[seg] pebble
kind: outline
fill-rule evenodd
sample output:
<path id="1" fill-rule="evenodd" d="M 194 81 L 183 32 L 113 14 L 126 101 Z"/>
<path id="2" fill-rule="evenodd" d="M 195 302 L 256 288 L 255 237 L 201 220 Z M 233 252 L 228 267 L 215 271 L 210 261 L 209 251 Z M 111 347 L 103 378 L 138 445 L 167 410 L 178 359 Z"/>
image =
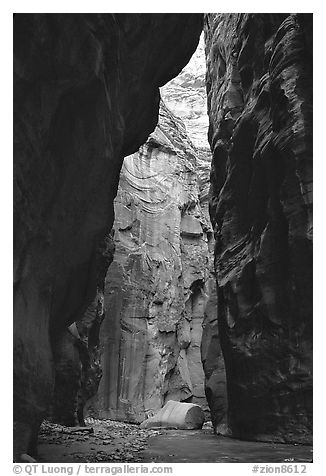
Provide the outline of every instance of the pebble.
<path id="1" fill-rule="evenodd" d="M 92 418 L 88 418 L 84 421 L 93 428 L 94 432 L 81 436 L 81 434 L 63 426 L 46 421 L 43 422 L 40 429 L 39 441 L 44 443 L 70 445 L 74 442 L 79 445 L 78 452 L 73 454 L 73 458 L 77 461 L 94 463 L 99 462 L 115 461 L 128 462 L 141 462 L 142 458 L 141 453 L 146 447 L 147 440 L 151 437 L 162 433 L 162 431 L 147 429 L 149 430 L 140 429 L 138 425 L 108 420 L 100 420 Z M 101 450 L 104 444 L 106 447 L 106 451 Z"/>

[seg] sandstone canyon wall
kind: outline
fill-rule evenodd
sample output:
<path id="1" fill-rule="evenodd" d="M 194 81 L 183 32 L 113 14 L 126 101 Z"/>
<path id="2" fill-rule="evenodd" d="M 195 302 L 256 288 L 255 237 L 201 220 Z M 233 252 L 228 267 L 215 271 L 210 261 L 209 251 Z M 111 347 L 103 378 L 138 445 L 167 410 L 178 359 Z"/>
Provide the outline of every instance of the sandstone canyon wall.
<path id="1" fill-rule="evenodd" d="M 204 397 L 190 376 L 193 363 L 198 374 L 198 349 L 199 323 L 204 319 L 201 349 L 205 378 L 205 390 L 215 430 L 241 438 L 305 442 L 311 440 L 312 392 L 312 16 L 305 14 L 206 14 L 204 23 L 207 67 L 206 80 L 209 121 L 209 140 L 212 152 L 211 186 L 208 194 L 207 173 L 208 150 L 196 133 L 204 129 L 204 72 L 197 79 L 189 71 L 175 81 L 175 90 L 163 97 L 175 104 L 182 117 L 182 95 L 192 107 L 181 122 L 162 107 L 162 123 L 137 155 L 126 159 L 117 203 L 117 257 L 107 275 L 105 319 L 100 330 L 105 358 L 97 405 L 123 418 L 141 419 L 170 398 L 185 400 Z M 93 368 L 85 367 L 84 380 L 91 370 L 93 383 L 99 381 L 97 325 L 103 319 L 103 290 L 98 282 L 97 252 L 113 221 L 113 205 L 123 158 L 137 151 L 157 125 L 160 87 L 181 71 L 195 50 L 202 27 L 202 14 L 15 14 L 14 27 L 14 320 L 14 454 L 34 453 L 38 427 L 52 400 L 55 368 L 60 368 L 60 348 L 76 364 L 76 339 L 87 340 Z M 216 298 L 207 258 L 211 239 L 206 209 L 208 198 L 215 241 Z M 224 353 L 228 393 L 227 430 L 224 365 L 221 349 Z M 88 397 L 86 380 L 82 399 Z M 89 338 L 93 324 L 95 340 Z M 133 377 L 121 379 L 115 387 L 119 375 Z M 142 362 L 143 377 L 136 362 Z M 154 185 L 150 172 L 159 179 Z M 197 150 L 188 142 L 188 134 Z"/>
<path id="2" fill-rule="evenodd" d="M 218 291 L 218 328 L 226 366 L 228 397 L 228 433 L 243 438 L 306 442 L 311 440 L 312 412 L 312 14 L 207 14 L 204 23 L 206 45 L 208 110 L 210 119 L 209 138 L 213 155 L 210 211 L 215 237 L 215 266 Z M 215 391 L 213 401 L 218 402 L 219 394 Z"/>
<path id="3" fill-rule="evenodd" d="M 96 394 L 102 374 L 102 370 L 100 362 L 100 327 L 105 316 L 104 309 L 104 288 L 107 271 L 113 259 L 114 251 L 114 245 L 111 232 L 105 237 L 96 253 L 96 296 L 82 317 L 67 328 L 63 329 L 52 337 L 52 345 L 55 374 L 53 399 L 51 403 L 48 418 L 54 422 L 68 426 L 79 425 L 84 426 L 84 411 L 85 403 Z"/>
<path id="4" fill-rule="evenodd" d="M 187 133 L 196 149 L 196 171 L 199 189 L 199 199 L 202 211 L 209 223 L 210 176 L 211 162 L 212 155 L 208 141 L 208 132 L 209 122 L 207 112 L 206 73 L 205 44 L 203 32 L 198 46 L 190 61 L 178 75 L 161 88 L 161 95 L 164 101 L 173 112 L 183 120 Z M 220 424 L 226 425 L 227 403 L 225 365 L 219 338 L 216 285 L 214 275 L 214 269 L 211 269 L 211 259 L 209 259 L 208 268 L 211 272 L 206 285 L 206 293 L 207 299 L 205 304 L 201 345 L 202 363 L 205 374 L 205 393 L 211 412 L 212 422 L 215 429 Z M 208 231 L 210 247 L 214 247 L 214 240 Z"/>
<path id="5" fill-rule="evenodd" d="M 54 339 L 67 326 L 81 318 L 96 294 L 96 253 L 103 236 L 111 229 L 113 218 L 113 204 L 123 157 L 136 151 L 156 126 L 159 103 L 159 87 L 178 74 L 196 48 L 202 26 L 202 15 L 192 14 L 16 14 L 14 20 L 14 274 L 14 450 L 18 460 L 21 453 L 34 453 L 38 429 L 52 396 L 54 376 L 50 338 Z"/>
<path id="6" fill-rule="evenodd" d="M 129 421 L 140 421 L 159 410 L 169 398 L 199 403 L 206 411 L 207 405 L 203 390 L 203 367 L 200 361 L 200 346 L 206 375 L 205 392 L 213 412 L 214 424 L 225 421 L 226 407 L 226 388 L 224 363 L 218 337 L 216 291 L 213 269 L 213 240 L 208 208 L 211 153 L 207 139 L 208 123 L 205 75 L 206 69 L 203 34 L 198 46 L 190 61 L 178 76 L 161 88 L 161 95 L 173 114 L 162 104 L 159 123 L 155 132 L 137 154 L 126 159 L 121 174 L 118 194 L 115 206 L 115 239 L 117 246 L 115 259 L 106 279 L 105 320 L 101 334 L 103 376 L 97 397 L 87 405 L 87 412 L 98 416 Z M 169 323 L 169 332 L 161 331 L 163 321 Z M 155 267 L 152 263 L 154 253 L 158 261 Z"/>
<path id="7" fill-rule="evenodd" d="M 96 399 L 88 407 L 88 411 L 101 417 L 138 422 L 155 413 L 170 399 L 196 403 L 207 409 L 204 388 L 204 374 L 201 362 L 200 350 L 203 319 L 212 277 L 213 252 L 211 227 L 201 203 L 197 171 L 197 151 L 190 141 L 183 122 L 175 116 L 161 103 L 158 126 L 137 153 L 124 159 L 115 206 L 114 236 L 116 249 L 114 260 L 107 273 L 105 285 L 105 318 L 101 328 L 102 362 L 103 374 Z M 206 164 L 206 176 L 208 182 L 209 168 Z"/>

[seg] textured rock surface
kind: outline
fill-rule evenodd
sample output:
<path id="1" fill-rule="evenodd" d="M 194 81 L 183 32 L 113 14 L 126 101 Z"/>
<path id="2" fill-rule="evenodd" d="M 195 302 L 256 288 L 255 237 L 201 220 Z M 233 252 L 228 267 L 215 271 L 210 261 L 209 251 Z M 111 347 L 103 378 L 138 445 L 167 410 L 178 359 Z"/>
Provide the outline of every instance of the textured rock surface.
<path id="1" fill-rule="evenodd" d="M 209 138 L 213 154 L 211 215 L 216 240 L 215 265 L 218 288 L 218 309 L 219 331 L 226 365 L 228 389 L 228 428 L 235 437 L 308 442 L 311 437 L 312 413 L 312 226 L 312 14 L 208 14 L 205 19 L 208 105 L 210 120 Z"/>
<path id="2" fill-rule="evenodd" d="M 179 74 L 160 89 L 162 98 L 167 107 L 177 116 L 181 118 L 185 125 L 187 133 L 196 148 L 205 150 L 210 157 L 209 147 L 207 139 L 207 132 L 209 123 L 208 119 L 207 110 L 206 83 L 205 79 L 206 71 L 204 35 L 202 34 L 197 48 L 190 61 Z"/>
<path id="3" fill-rule="evenodd" d="M 55 333 L 52 337 L 52 345 L 55 368 L 55 382 L 53 402 L 50 414 L 52 421 L 69 426 L 80 425 L 85 425 L 84 418 L 84 407 L 86 402 L 96 394 L 102 374 L 99 349 L 100 345 L 99 339 L 100 327 L 104 318 L 104 286 L 106 273 L 113 259 L 114 247 L 112 236 L 108 235 L 103 241 L 102 246 L 97 250 L 96 263 L 97 276 L 96 278 L 97 290 L 95 299 L 88 307 L 82 318 L 61 332 Z"/>
<path id="4" fill-rule="evenodd" d="M 99 243 L 112 224 L 113 212 L 112 203 L 116 192 L 119 173 L 123 157 L 136 151 L 156 125 L 159 100 L 158 88 L 178 74 L 196 48 L 202 24 L 202 15 L 183 14 L 16 14 L 14 21 L 14 142 L 15 178 L 14 217 L 15 234 L 14 251 L 15 280 L 14 309 L 15 315 L 14 338 L 14 445 L 16 454 L 34 452 L 38 428 L 52 395 L 54 370 L 52 365 L 49 332 L 58 332 L 81 317 L 94 298 L 96 290 L 95 254 Z"/>
<path id="5" fill-rule="evenodd" d="M 142 428 L 170 428 L 187 430 L 188 429 L 201 429 L 205 420 L 205 416 L 202 408 L 198 405 L 190 403 L 185 403 L 177 401 L 169 400 L 156 414 L 142 422 L 140 426 Z"/>
<path id="6" fill-rule="evenodd" d="M 214 430 L 219 426 L 219 430 L 226 428 L 227 404 L 226 376 L 224 359 L 221 346 L 218 323 L 217 302 L 217 296 L 215 278 L 210 278 L 208 285 L 208 293 L 209 298 L 206 304 L 205 308 L 201 346 L 201 353 L 202 363 L 205 375 L 205 393 L 210 410 L 210 415 Z"/>
<path id="7" fill-rule="evenodd" d="M 207 407 L 204 391 L 204 375 L 201 362 L 200 347 L 202 327 L 213 256 L 209 249 L 209 240 L 213 233 L 202 209 L 196 169 L 197 153 L 189 140 L 184 125 L 162 103 L 158 127 L 137 154 L 125 158 L 121 174 L 118 194 L 115 203 L 115 237 L 116 249 L 114 261 L 107 274 L 105 289 L 105 318 L 101 331 L 103 375 L 96 400 L 92 406 L 100 417 L 134 421 L 141 421 L 162 407 L 167 400 L 191 401 Z M 206 166 L 206 177 L 210 173 Z"/>
<path id="8" fill-rule="evenodd" d="M 202 211 L 210 224 L 209 211 L 210 184 L 209 175 L 211 164 L 211 152 L 207 137 L 208 125 L 206 86 L 206 67 L 204 34 L 202 34 L 199 44 L 189 63 L 185 67 L 178 76 L 161 88 L 161 94 L 164 101 L 172 111 L 182 119 L 186 127 L 187 133 L 197 150 L 196 167 L 199 189 L 199 197 Z M 207 266 L 211 273 L 206 284 L 206 291 L 208 298 L 205 306 L 201 347 L 202 357 L 202 362 L 205 372 L 205 393 L 211 410 L 211 416 L 214 427 L 221 423 L 225 425 L 227 408 L 225 367 L 219 337 L 217 318 L 217 306 L 216 287 L 213 269 L 213 262 L 211 259 Z M 214 241 L 208 230 L 208 236 L 210 243 L 210 250 L 213 254 Z"/>

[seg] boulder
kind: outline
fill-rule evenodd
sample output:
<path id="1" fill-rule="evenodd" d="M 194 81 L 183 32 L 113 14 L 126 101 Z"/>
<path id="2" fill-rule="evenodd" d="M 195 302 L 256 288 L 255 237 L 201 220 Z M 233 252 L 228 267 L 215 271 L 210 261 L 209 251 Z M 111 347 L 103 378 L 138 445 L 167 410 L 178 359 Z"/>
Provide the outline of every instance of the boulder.
<path id="1" fill-rule="evenodd" d="M 174 401 L 170 399 L 157 414 L 142 422 L 140 426 L 142 428 L 155 428 L 157 427 L 183 429 L 201 429 L 205 419 L 203 411 L 199 405 Z"/>

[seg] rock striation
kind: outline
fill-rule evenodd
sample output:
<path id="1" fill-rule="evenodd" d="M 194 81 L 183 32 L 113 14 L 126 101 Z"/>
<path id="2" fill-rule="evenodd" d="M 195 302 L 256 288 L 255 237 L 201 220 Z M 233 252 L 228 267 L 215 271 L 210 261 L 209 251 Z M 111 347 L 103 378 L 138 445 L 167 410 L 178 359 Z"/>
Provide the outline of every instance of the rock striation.
<path id="1" fill-rule="evenodd" d="M 14 450 L 16 461 L 34 456 L 39 426 L 56 391 L 53 413 L 63 415 L 64 390 L 83 402 L 95 391 L 100 375 L 98 363 L 98 332 L 103 335 L 104 368 L 96 405 L 136 421 L 154 412 L 170 399 L 199 401 L 203 396 L 198 351 L 203 317 L 204 325 L 201 349 L 206 379 L 205 388 L 215 430 L 241 438 L 308 443 L 311 439 L 312 411 L 312 14 L 206 14 L 205 19 L 206 80 L 209 121 L 209 140 L 213 156 L 210 193 L 206 180 L 207 151 L 197 134 L 204 126 L 200 111 L 203 105 L 203 75 L 197 80 L 189 68 L 167 93 L 173 103 L 184 113 L 177 99 L 186 96 L 192 105 L 185 117 L 186 127 L 162 105 L 162 123 L 135 157 L 135 153 L 156 127 L 161 87 L 182 70 L 195 50 L 202 27 L 202 14 L 15 14 L 14 25 Z M 97 252 L 113 223 L 113 209 L 122 161 L 126 155 L 117 205 L 116 241 L 119 260 L 113 263 L 104 287 L 99 285 Z M 215 241 L 216 303 L 209 261 L 212 233 L 203 205 L 209 198 Z M 84 419 L 73 399 L 65 417 Z M 225 417 L 224 353 L 228 393 L 227 428 Z M 101 330 L 103 291 L 108 304 Z M 75 380 L 62 379 L 70 364 Z M 188 140 L 194 132 L 197 153 Z"/>
<path id="2" fill-rule="evenodd" d="M 166 105 L 176 116 L 181 118 L 184 123 L 188 135 L 197 150 L 206 150 L 207 157 L 211 157 L 207 138 L 207 134 L 209 123 L 207 112 L 206 79 L 206 72 L 205 49 L 204 34 L 202 33 L 197 47 L 189 62 L 177 76 L 160 88 L 161 96 Z"/>
<path id="3" fill-rule="evenodd" d="M 215 266 L 218 291 L 218 331 L 226 366 L 228 397 L 228 433 L 240 438 L 295 442 L 307 442 L 311 440 L 312 420 L 312 14 L 207 14 L 204 23 L 206 48 L 209 137 L 212 152 L 211 191 L 210 213 L 215 237 Z M 210 401 L 213 418 L 218 406 L 219 393 L 217 386 Z M 208 345 L 208 352 L 219 352 L 213 338 Z M 215 424 L 216 431 L 222 430 Z"/>
<path id="4" fill-rule="evenodd" d="M 16 14 L 14 20 L 14 272 L 15 279 L 14 300 L 14 449 L 16 460 L 23 453 L 35 453 L 37 432 L 53 393 L 54 372 L 50 339 L 81 318 L 96 295 L 96 253 L 103 236 L 110 230 L 113 220 L 113 200 L 115 196 L 123 157 L 135 152 L 154 129 L 157 121 L 159 102 L 159 88 L 180 72 L 196 48 L 202 27 L 202 14 Z"/>
<path id="5" fill-rule="evenodd" d="M 165 103 L 175 115 L 181 118 L 185 125 L 187 133 L 197 151 L 196 168 L 199 190 L 199 199 L 202 211 L 209 224 L 210 174 L 212 156 L 207 135 L 209 123 L 207 112 L 206 77 L 205 42 L 203 33 L 202 34 L 198 46 L 191 59 L 178 76 L 161 88 L 161 95 Z M 206 285 L 206 293 L 208 297 L 204 308 L 203 330 L 201 344 L 202 364 L 205 371 L 205 394 L 211 410 L 211 416 L 214 427 L 226 423 L 227 404 L 225 366 L 220 343 L 217 317 L 217 302 L 215 276 L 212 256 L 214 245 L 214 239 L 209 230 L 209 262 L 206 267 L 210 272 Z"/>
<path id="6" fill-rule="evenodd" d="M 97 396 L 88 406 L 87 412 L 101 417 L 133 422 L 140 422 L 155 413 L 170 399 L 197 403 L 207 410 L 204 388 L 204 378 L 200 350 L 203 320 L 207 301 L 213 261 L 211 242 L 212 230 L 202 207 L 196 170 L 197 152 L 190 141 L 183 122 L 175 116 L 161 103 L 158 125 L 147 141 L 136 154 L 125 158 L 121 172 L 119 188 L 115 203 L 114 237 L 116 250 L 113 262 L 107 273 L 105 285 L 105 319 L 101 327 L 102 359 L 103 373 Z M 207 166 L 206 177 L 210 173 Z"/>

